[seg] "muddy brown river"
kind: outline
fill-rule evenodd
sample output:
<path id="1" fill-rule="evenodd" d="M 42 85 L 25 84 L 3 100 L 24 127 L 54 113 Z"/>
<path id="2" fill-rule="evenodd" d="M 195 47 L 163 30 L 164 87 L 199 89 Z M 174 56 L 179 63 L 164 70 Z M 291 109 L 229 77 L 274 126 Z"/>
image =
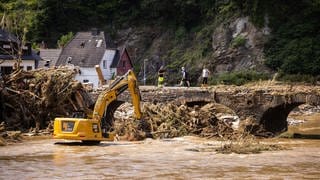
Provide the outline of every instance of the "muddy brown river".
<path id="1" fill-rule="evenodd" d="M 143 179 L 253 179 L 320 179 L 320 140 L 300 140 L 280 139 L 264 140 L 264 143 L 273 143 L 286 145 L 291 150 L 272 151 L 255 154 L 218 154 L 213 151 L 193 151 L 197 149 L 220 146 L 221 142 L 193 137 L 178 138 L 161 140 L 155 140 L 149 139 L 139 142 L 128 142 L 124 141 L 112 142 L 104 142 L 98 146 L 82 146 L 77 143 L 65 143 L 62 139 L 63 144 L 56 144 L 57 140 L 48 139 L 42 140 L 25 141 L 25 142 L 8 146 L 0 147 L 0 179 L 126 179 L 130 178 Z"/>
<path id="2" fill-rule="evenodd" d="M 277 144 L 288 148 L 287 150 L 273 151 L 266 151 L 259 154 L 218 154 L 214 151 L 214 147 L 220 147 L 222 142 L 189 136 L 180 138 L 157 140 L 147 139 L 143 141 L 135 142 L 117 141 L 119 142 L 104 142 L 97 146 L 84 146 L 79 143 L 61 140 L 46 139 L 25 141 L 11 145 L 5 146 L 0 146 L 0 180 L 5 179 L 122 179 L 320 179 L 320 139 L 283 139 L 277 138 L 261 140 L 261 143 Z M 289 127 L 289 132 L 293 133 L 314 134 L 320 135 L 320 113 L 310 116 L 295 116 L 294 119 L 306 121 L 304 123 Z"/>

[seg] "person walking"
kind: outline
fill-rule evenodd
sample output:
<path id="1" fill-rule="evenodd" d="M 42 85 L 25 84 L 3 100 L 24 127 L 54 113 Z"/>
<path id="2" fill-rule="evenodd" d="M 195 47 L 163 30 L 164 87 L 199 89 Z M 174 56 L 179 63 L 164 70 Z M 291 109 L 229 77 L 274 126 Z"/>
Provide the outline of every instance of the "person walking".
<path id="1" fill-rule="evenodd" d="M 204 66 L 203 65 L 202 76 L 202 83 L 201 87 L 207 87 L 208 85 L 208 77 L 210 73 L 210 71 Z"/>
<path id="2" fill-rule="evenodd" d="M 188 73 L 185 68 L 186 67 L 182 67 L 181 70 L 182 74 L 182 78 L 180 84 L 180 86 L 189 87 L 190 87 L 189 76 L 188 78 Z"/>
<path id="3" fill-rule="evenodd" d="M 161 66 L 159 70 L 158 71 L 158 87 L 163 87 L 164 85 L 164 78 L 165 70 L 164 66 Z"/>

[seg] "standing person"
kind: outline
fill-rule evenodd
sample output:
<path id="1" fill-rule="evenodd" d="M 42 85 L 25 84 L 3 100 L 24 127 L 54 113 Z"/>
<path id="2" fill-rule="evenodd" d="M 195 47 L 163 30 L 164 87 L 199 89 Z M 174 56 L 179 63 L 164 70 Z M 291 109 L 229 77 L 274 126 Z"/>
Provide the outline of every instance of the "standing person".
<path id="1" fill-rule="evenodd" d="M 164 66 L 161 66 L 159 70 L 158 71 L 158 87 L 163 87 L 164 83 L 164 78 L 165 70 Z"/>
<path id="2" fill-rule="evenodd" d="M 188 74 L 185 68 L 186 67 L 182 67 L 181 69 L 182 75 L 182 79 L 180 85 L 181 86 L 190 87 L 190 84 Z"/>
<path id="3" fill-rule="evenodd" d="M 202 76 L 202 85 L 200 86 L 205 87 L 208 85 L 208 77 L 210 73 L 210 71 L 204 66 L 203 65 Z"/>

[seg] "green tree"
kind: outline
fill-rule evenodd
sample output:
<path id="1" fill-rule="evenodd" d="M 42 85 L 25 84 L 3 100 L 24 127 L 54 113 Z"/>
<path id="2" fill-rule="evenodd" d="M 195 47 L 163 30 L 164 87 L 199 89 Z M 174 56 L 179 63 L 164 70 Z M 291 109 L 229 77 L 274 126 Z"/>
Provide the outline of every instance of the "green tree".
<path id="1" fill-rule="evenodd" d="M 27 42 L 27 35 L 28 31 L 32 25 L 32 23 L 35 17 L 33 11 L 37 6 L 37 1 L 35 0 L 26 1 L 20 0 L 9 0 L 0 5 L 2 12 L 1 28 L 9 32 L 14 35 L 18 39 L 14 40 L 17 42 L 12 42 L 10 46 L 11 46 L 11 50 L 6 53 L 12 56 L 12 57 L 16 62 L 16 67 L 19 71 L 21 62 L 22 62 L 21 57 L 23 53 L 23 48 Z M 3 52 L 7 50 L 2 49 Z"/>
<path id="2" fill-rule="evenodd" d="M 320 23 L 319 19 L 320 15 L 320 8 L 314 7 L 313 1 L 301 1 L 300 3 L 296 2 L 295 6 L 300 7 L 301 13 L 297 13 L 292 10 L 285 8 L 290 16 L 288 16 L 282 24 L 277 27 L 273 27 L 274 31 L 271 38 L 265 47 L 265 52 L 267 60 L 266 65 L 275 70 L 280 70 L 284 73 L 289 74 L 301 74 L 320 75 L 319 67 L 320 65 L 319 59 L 320 51 L 320 34 L 319 36 Z"/>
<path id="3" fill-rule="evenodd" d="M 63 47 L 72 39 L 74 35 L 73 32 L 69 32 L 68 34 L 64 35 L 61 36 L 57 43 L 58 47 L 62 48 Z"/>

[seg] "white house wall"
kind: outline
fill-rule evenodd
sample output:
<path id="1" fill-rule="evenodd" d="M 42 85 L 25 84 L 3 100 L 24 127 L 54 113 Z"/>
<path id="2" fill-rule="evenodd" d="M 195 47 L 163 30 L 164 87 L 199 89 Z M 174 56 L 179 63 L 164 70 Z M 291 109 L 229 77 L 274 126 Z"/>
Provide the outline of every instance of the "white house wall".
<path id="1" fill-rule="evenodd" d="M 23 67 L 23 70 L 27 71 L 27 67 L 30 66 L 28 67 L 32 67 L 32 70 L 35 69 L 35 61 L 33 60 L 23 60 L 21 64 L 20 63 L 20 67 Z M 13 66 L 16 61 L 12 60 L 5 60 L 4 62 L 0 64 L 0 67 L 13 67 Z"/>
<path id="2" fill-rule="evenodd" d="M 116 51 L 117 50 L 113 50 L 110 49 L 106 50 L 102 59 L 99 65 L 105 80 L 109 80 L 112 79 L 113 75 L 116 75 L 116 68 L 110 68 L 111 63 L 114 58 Z M 83 83 L 86 81 L 89 81 L 89 83 L 92 83 L 94 88 L 98 88 L 99 84 L 99 80 L 95 67 L 86 68 L 82 67 L 79 67 L 81 73 L 76 75 L 75 79 Z M 104 62 L 106 63 L 104 67 Z"/>
<path id="3" fill-rule="evenodd" d="M 116 51 L 116 50 L 111 49 L 107 49 L 104 54 L 102 61 L 100 62 L 100 66 L 104 77 L 107 81 L 108 80 L 112 79 L 113 75 L 116 75 L 117 71 L 116 73 L 116 68 L 110 68 L 110 64 L 111 65 L 115 55 Z M 103 66 L 103 62 L 106 61 L 106 66 Z"/>
<path id="4" fill-rule="evenodd" d="M 96 68 L 86 68 L 80 67 L 80 70 L 81 74 L 77 74 L 75 77 L 75 79 L 83 83 L 87 80 L 88 81 L 90 82 L 88 83 L 92 83 L 94 88 L 98 88 L 99 82 L 99 81 L 96 70 L 94 69 Z"/>

